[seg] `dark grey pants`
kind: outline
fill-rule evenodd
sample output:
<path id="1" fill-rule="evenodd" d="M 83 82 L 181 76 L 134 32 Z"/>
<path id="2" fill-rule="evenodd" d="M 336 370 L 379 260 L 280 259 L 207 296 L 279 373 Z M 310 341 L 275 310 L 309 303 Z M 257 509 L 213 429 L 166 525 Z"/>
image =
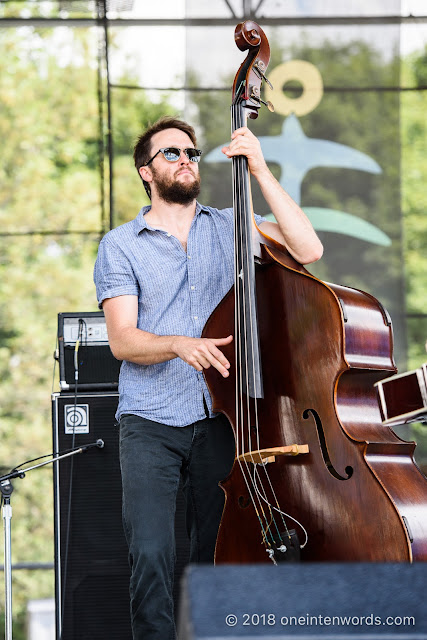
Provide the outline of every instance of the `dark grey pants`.
<path id="1" fill-rule="evenodd" d="M 123 489 L 123 523 L 128 544 L 131 570 L 130 592 L 132 627 L 134 640 L 173 640 L 175 636 L 173 601 L 173 583 L 175 559 L 175 542 L 174 521 L 177 492 L 181 474 L 187 507 L 187 527 L 190 537 L 190 562 L 212 563 L 217 533 L 224 503 L 224 495 L 217 483 L 228 475 L 233 463 L 235 449 L 233 432 L 226 418 L 221 415 L 211 419 L 207 418 L 185 427 L 173 427 L 155 422 L 133 415 L 124 415 L 120 422 L 120 459 Z"/>

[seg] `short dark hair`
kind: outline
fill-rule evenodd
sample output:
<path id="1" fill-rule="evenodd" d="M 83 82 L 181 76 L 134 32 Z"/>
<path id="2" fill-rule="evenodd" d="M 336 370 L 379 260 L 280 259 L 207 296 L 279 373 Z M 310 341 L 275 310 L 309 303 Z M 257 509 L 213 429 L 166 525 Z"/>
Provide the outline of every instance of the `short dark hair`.
<path id="1" fill-rule="evenodd" d="M 134 147 L 134 151 L 133 155 L 135 166 L 139 175 L 139 169 L 147 163 L 151 156 L 151 138 L 157 133 L 166 129 L 172 128 L 181 130 L 188 135 L 195 147 L 197 144 L 195 132 L 192 126 L 184 121 L 172 116 L 164 116 L 148 127 L 146 131 L 139 137 Z M 148 196 L 151 200 L 151 192 L 150 185 L 140 176 Z"/>

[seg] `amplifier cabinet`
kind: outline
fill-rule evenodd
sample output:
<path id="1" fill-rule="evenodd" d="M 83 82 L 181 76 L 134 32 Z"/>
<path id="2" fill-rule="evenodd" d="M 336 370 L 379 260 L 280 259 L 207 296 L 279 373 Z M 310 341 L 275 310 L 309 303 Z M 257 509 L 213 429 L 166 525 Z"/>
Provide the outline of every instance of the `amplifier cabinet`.
<path id="1" fill-rule="evenodd" d="M 121 479 L 119 461 L 119 429 L 114 417 L 118 401 L 118 392 L 90 392 L 78 395 L 62 392 L 52 395 L 53 446 L 55 453 L 72 448 L 93 443 L 100 439 L 105 443 L 103 448 L 96 447 L 54 463 L 55 576 L 56 622 L 57 640 L 132 640 L 130 623 L 128 550 L 122 527 L 121 508 Z M 189 545 L 185 522 L 185 505 L 181 489 L 178 495 L 175 526 L 177 561 L 175 575 L 175 602 L 178 603 L 178 592 L 181 575 L 188 561 Z"/>
<path id="2" fill-rule="evenodd" d="M 121 522 L 121 482 L 118 451 L 119 435 L 114 416 L 118 401 L 118 393 L 91 393 L 75 396 L 64 392 L 52 395 L 53 437 L 54 453 L 89 444 L 101 438 L 105 443 L 102 449 L 96 447 L 54 463 L 55 574 L 56 624 L 57 640 L 112 639 L 131 640 L 129 601 L 129 573 L 126 543 Z"/>
<path id="3" fill-rule="evenodd" d="M 104 313 L 100 312 L 86 312 L 58 313 L 58 352 L 60 383 L 61 391 L 74 390 L 76 383 L 75 374 L 77 369 L 78 375 L 77 386 L 79 391 L 92 390 L 117 390 L 119 374 L 121 364 L 112 354 L 109 345 Z"/>

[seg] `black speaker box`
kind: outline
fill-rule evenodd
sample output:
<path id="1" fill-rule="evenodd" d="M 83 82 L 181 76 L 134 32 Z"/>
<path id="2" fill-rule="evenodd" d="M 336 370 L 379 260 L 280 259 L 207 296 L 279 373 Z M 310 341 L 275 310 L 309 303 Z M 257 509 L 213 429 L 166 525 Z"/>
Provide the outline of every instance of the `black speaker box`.
<path id="1" fill-rule="evenodd" d="M 414 565 L 406 564 L 288 564 L 279 565 L 223 566 L 188 566 L 182 585 L 178 640 L 218 640 L 230 638 L 295 639 L 327 638 L 331 640 L 356 640 L 419 640 L 427 637 L 427 609 L 425 605 L 425 589 L 427 574 L 427 565 L 423 563 Z M 233 535 L 245 535 L 241 532 Z"/>
<path id="2" fill-rule="evenodd" d="M 96 442 L 99 438 L 105 443 L 103 448 L 94 447 L 81 454 L 68 457 L 54 464 L 55 569 L 56 625 L 57 640 L 131 640 L 129 596 L 129 572 L 126 542 L 122 528 L 121 511 L 121 481 L 118 450 L 119 444 L 119 430 L 114 417 L 118 401 L 118 393 L 88 393 L 77 395 L 61 392 L 52 395 L 53 444 L 55 453 Z M 177 562 L 175 578 L 175 598 L 177 602 L 180 577 L 187 562 L 189 546 L 185 525 L 185 510 L 183 497 L 181 492 L 178 497 L 176 520 Z"/>

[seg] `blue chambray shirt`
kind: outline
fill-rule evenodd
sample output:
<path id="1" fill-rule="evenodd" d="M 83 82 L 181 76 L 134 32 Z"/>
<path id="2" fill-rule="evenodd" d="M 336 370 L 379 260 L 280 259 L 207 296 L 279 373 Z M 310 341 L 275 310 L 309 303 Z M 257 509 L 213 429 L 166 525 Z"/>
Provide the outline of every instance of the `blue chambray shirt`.
<path id="1" fill-rule="evenodd" d="M 138 295 L 138 329 L 160 335 L 184 335 L 199 338 L 209 316 L 231 287 L 234 279 L 233 212 L 231 208 L 221 210 L 196 204 L 196 213 L 189 231 L 186 253 L 178 239 L 165 231 L 149 227 L 144 217 L 151 207 L 143 207 L 135 219 L 108 232 L 100 243 L 94 273 L 98 302 L 101 309 L 104 299 L 123 295 Z M 212 403 L 203 375 L 178 357 L 158 364 L 144 365 L 123 361 L 119 381 L 119 402 L 116 419 L 127 412 L 158 422 L 174 426 L 185 426 L 205 418 L 204 397 L 211 417 Z M 260 216 L 254 216 L 258 225 L 265 219 Z"/>

